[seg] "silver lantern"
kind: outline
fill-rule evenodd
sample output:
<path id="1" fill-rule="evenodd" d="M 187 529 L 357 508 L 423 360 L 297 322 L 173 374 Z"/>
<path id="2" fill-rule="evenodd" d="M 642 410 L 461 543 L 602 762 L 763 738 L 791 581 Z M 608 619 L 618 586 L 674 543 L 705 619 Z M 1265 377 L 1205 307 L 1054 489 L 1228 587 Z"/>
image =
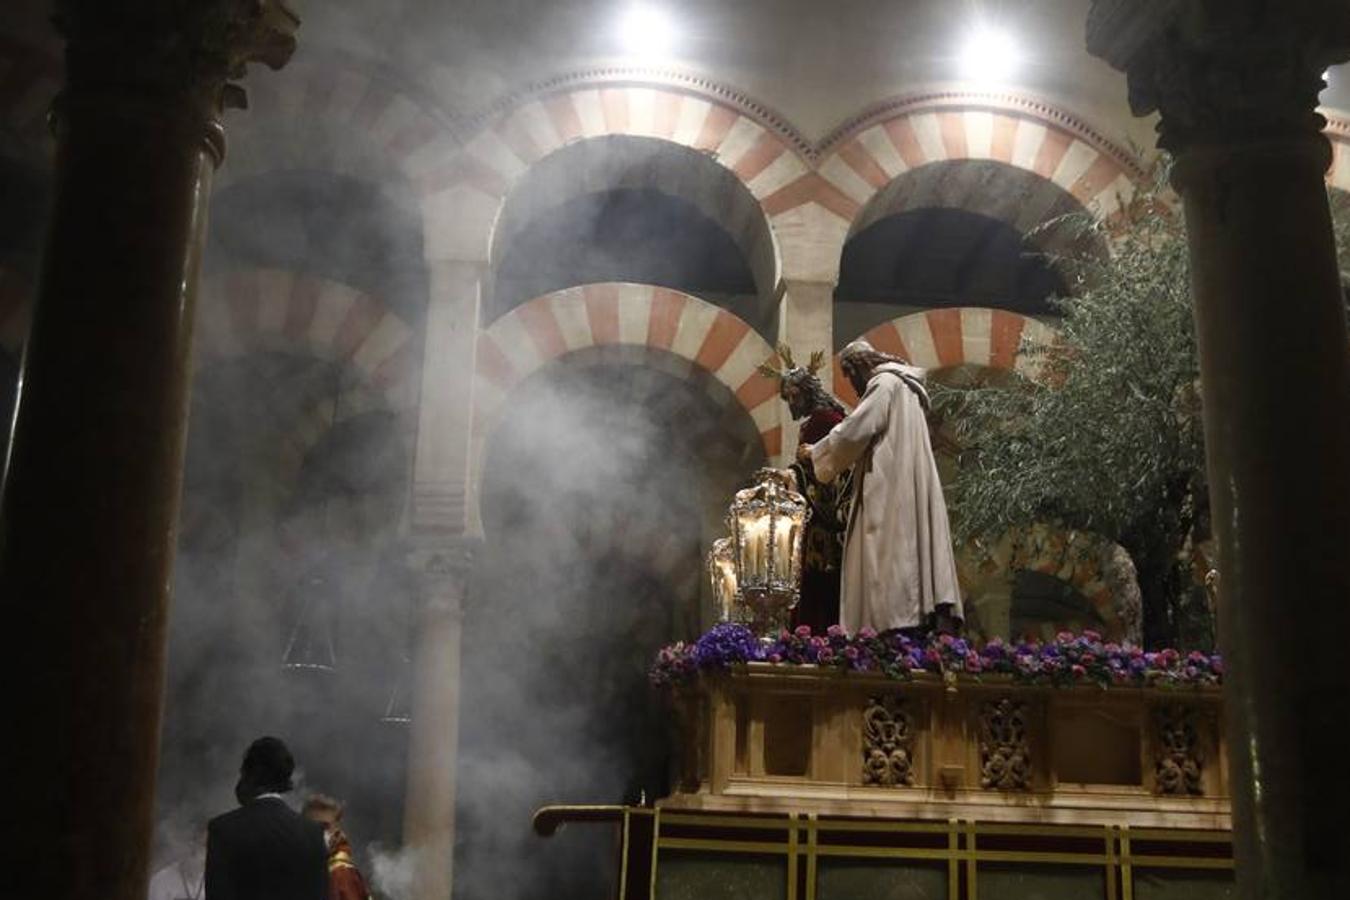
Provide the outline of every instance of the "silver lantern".
<path id="1" fill-rule="evenodd" d="M 786 626 L 789 612 L 799 602 L 803 533 L 811 512 L 806 499 L 795 490 L 791 472 L 764 467 L 755 474 L 756 483 L 736 493 L 728 515 L 728 524 L 731 531 L 738 603 L 743 609 L 743 615 L 761 635 L 773 635 Z"/>

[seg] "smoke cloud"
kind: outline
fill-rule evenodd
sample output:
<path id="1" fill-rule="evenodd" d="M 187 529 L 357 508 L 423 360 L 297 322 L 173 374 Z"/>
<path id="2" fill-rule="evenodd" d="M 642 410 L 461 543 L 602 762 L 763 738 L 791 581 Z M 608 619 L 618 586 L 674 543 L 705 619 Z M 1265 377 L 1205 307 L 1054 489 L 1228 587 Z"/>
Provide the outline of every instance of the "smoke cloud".
<path id="1" fill-rule="evenodd" d="M 548 803 L 632 803 L 661 797 L 668 788 L 669 719 L 644 677 L 656 647 L 706 626 L 701 559 L 735 488 L 764 459 L 757 430 L 728 390 L 681 359 L 657 352 L 609 349 L 573 354 L 516 389 L 488 443 L 481 495 L 485 535 L 466 606 L 462 651 L 455 888 L 457 898 L 591 896 L 609 891 L 615 876 L 615 835 L 600 827 L 565 829 L 545 843 L 530 830 L 532 812 Z M 407 898 L 422 848 L 401 845 L 408 733 L 385 713 L 407 712 L 418 581 L 408 567 L 403 531 L 415 415 L 362 403 L 362 373 L 349 363 L 263 343 L 202 365 L 194 389 L 170 646 L 169 686 L 159 790 L 161 863 L 188 853 L 190 825 L 230 809 L 240 754 L 253 737 L 274 733 L 288 741 L 305 771 L 294 802 L 312 788 L 347 802 L 344 827 L 378 896 Z M 326 180 L 308 172 L 281 191 L 272 178 L 227 189 L 219 200 L 207 268 L 220 273 L 251 265 L 300 272 L 362 288 L 420 333 L 426 277 L 416 253 L 418 221 L 343 177 Z M 638 254 L 618 276 L 653 282 L 682 271 L 702 272 L 716 286 L 727 241 L 686 241 L 682 265 Z M 598 273 L 568 274 L 564 261 L 578 238 L 557 222 L 528 236 L 549 276 L 578 283 Z M 606 254 L 587 261 L 623 259 L 610 222 L 592 204 L 581 229 L 609 228 Z M 285 453 L 302 421 L 317 421 L 318 433 L 296 466 Z M 642 232 L 676 231 L 688 224 L 673 217 Z M 728 297 L 745 291 L 744 270 L 724 290 Z M 676 207 L 652 207 L 652 215 L 687 215 Z"/>

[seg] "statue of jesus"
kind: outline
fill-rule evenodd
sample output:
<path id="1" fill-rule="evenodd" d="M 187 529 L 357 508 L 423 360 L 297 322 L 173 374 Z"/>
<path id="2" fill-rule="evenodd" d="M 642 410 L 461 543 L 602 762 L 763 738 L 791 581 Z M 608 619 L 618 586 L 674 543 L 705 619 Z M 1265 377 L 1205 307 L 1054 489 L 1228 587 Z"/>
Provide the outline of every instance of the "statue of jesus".
<path id="1" fill-rule="evenodd" d="M 830 626 L 839 624 L 840 614 L 840 570 L 846 506 L 839 501 L 847 497 L 849 485 L 846 475 L 824 485 L 815 476 L 809 459 L 799 459 L 789 467 L 799 491 L 809 503 L 811 512 L 803 534 L 799 604 L 792 610 L 790 626 L 808 625 L 815 634 L 824 634 Z M 779 369 L 768 362 L 758 368 L 763 376 L 779 379 L 779 392 L 795 421 L 802 421 L 798 439 L 805 444 L 818 441 L 845 417 L 845 407 L 825 389 L 818 375 L 826 359 L 824 351 L 813 352 L 806 366 L 797 365 L 788 346 L 780 344 L 776 353 L 783 366 Z"/>
<path id="2" fill-rule="evenodd" d="M 846 532 L 841 572 L 843 628 L 852 634 L 867 626 L 879 632 L 894 629 L 918 630 L 929 627 L 951 631 L 962 616 L 962 603 L 945 504 L 925 416 L 929 406 L 923 370 L 906 364 L 902 359 L 878 351 L 860 339 L 847 345 L 841 353 L 841 368 L 862 398 L 858 406 L 816 444 L 803 444 L 798 455 L 811 458 L 816 477 L 827 483 L 852 467 L 852 501 Z"/>

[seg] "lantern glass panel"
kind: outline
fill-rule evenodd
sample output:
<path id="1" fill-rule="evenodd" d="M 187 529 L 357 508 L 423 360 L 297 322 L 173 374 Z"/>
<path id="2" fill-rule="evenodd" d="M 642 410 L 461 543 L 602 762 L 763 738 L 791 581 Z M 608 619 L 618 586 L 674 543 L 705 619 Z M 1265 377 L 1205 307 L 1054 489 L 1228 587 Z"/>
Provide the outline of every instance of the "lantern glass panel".
<path id="1" fill-rule="evenodd" d="M 720 621 L 724 622 L 741 620 L 737 606 L 737 588 L 736 565 L 731 538 L 721 538 L 714 542 L 708 558 L 708 569 L 715 606 Z"/>
<path id="2" fill-rule="evenodd" d="M 775 631 L 786 622 L 786 613 L 798 602 L 802 535 L 810 512 L 805 498 L 792 489 L 788 474 L 772 469 L 762 469 L 757 474 L 757 484 L 737 493 L 727 516 L 734 542 L 733 555 L 737 570 L 738 604 L 746 618 L 762 631 Z"/>

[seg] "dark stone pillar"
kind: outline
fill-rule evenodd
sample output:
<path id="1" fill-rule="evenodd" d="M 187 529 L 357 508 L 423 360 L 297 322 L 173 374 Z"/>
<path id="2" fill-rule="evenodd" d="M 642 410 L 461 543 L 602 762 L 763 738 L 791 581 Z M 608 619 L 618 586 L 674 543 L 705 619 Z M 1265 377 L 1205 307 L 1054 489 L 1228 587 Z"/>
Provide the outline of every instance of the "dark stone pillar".
<path id="1" fill-rule="evenodd" d="M 1350 624 L 1350 357 L 1324 178 L 1331 152 L 1315 109 L 1325 67 L 1350 56 L 1350 6 L 1322 0 L 1098 3 L 1089 20 L 1089 49 L 1127 72 L 1135 113 L 1161 112 L 1159 145 L 1176 156 L 1172 182 L 1184 199 L 1202 374 L 1210 490 L 1221 572 L 1220 646 L 1227 660 L 1226 692 L 1239 890 L 1243 898 L 1337 898 L 1350 896 L 1350 830 L 1344 826 L 1350 797 L 1338 734 L 1350 709 L 1350 671 L 1344 650 Z"/>
<path id="2" fill-rule="evenodd" d="M 174 550 L 188 398 L 193 310 L 211 174 L 225 152 L 219 113 L 243 102 L 243 91 L 231 82 L 251 60 L 279 68 L 293 51 L 296 19 L 275 0 L 126 0 L 58 0 L 55 21 L 66 42 L 66 81 L 52 111 L 57 146 L 54 200 L 0 511 L 0 580 L 8 705 L 5 726 L 6 860 L 1 867 L 6 896 L 138 900 L 145 898 L 163 688 L 167 610 Z"/>

